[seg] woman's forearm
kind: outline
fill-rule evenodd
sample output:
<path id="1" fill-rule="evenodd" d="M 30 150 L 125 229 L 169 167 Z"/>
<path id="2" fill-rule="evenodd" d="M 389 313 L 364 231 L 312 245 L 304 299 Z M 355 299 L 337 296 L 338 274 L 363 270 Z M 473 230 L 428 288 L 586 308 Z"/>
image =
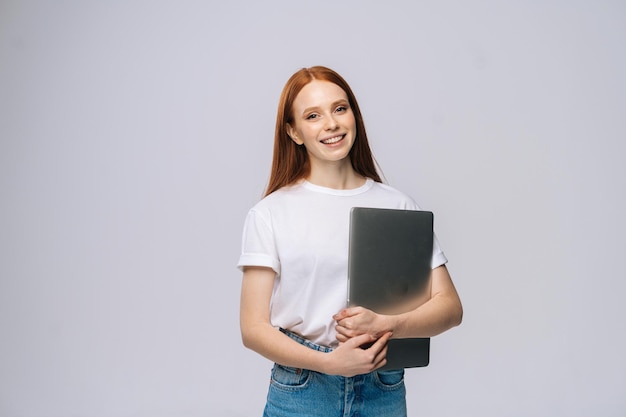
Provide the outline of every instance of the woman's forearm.
<path id="1" fill-rule="evenodd" d="M 393 316 L 387 316 L 389 327 L 393 332 L 395 338 L 428 337 L 435 336 L 446 331 L 453 327 L 457 326 L 461 323 L 463 313 L 461 304 L 452 297 L 440 296 L 435 296 L 429 301 L 413 311 Z"/>
<path id="2" fill-rule="evenodd" d="M 460 324 L 462 320 L 463 312 L 462 304 L 446 267 L 442 266 L 432 270 L 432 296 L 428 301 L 412 311 L 394 316 L 386 316 L 395 338 L 422 337 L 432 337 Z"/>
<path id="3" fill-rule="evenodd" d="M 242 338 L 244 346 L 260 354 L 266 358 L 281 365 L 312 370 L 327 373 L 327 358 L 325 353 L 308 348 L 296 342 L 277 329 L 266 323 L 255 323 L 253 324 L 242 324 Z"/>

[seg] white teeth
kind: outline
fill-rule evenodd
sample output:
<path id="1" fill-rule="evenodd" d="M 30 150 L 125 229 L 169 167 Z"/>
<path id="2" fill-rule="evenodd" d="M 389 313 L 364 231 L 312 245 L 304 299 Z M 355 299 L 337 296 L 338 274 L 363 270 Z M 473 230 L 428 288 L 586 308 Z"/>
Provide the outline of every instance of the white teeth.
<path id="1" fill-rule="evenodd" d="M 344 137 L 342 136 L 335 136 L 337 137 L 330 138 L 322 141 L 322 143 L 327 144 L 332 144 L 336 143 L 342 139 Z"/>

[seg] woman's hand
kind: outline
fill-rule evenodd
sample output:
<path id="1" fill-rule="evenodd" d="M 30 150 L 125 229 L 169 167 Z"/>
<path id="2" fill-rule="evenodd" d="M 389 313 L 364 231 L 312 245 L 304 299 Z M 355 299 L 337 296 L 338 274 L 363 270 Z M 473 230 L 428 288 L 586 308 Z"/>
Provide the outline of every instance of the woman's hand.
<path id="1" fill-rule="evenodd" d="M 337 340 L 342 343 L 347 341 L 352 338 L 365 334 L 369 335 L 373 338 L 379 338 L 385 333 L 392 330 L 387 316 L 381 315 L 363 307 L 358 307 L 345 308 L 332 317 L 338 323 L 335 327 L 337 334 Z"/>
<path id="2" fill-rule="evenodd" d="M 340 343 L 340 345 L 330 353 L 325 354 L 328 359 L 326 367 L 325 373 L 350 377 L 356 375 L 368 373 L 381 367 L 386 364 L 387 345 L 388 341 L 391 337 L 391 332 L 387 332 L 377 339 L 368 334 L 364 334 L 351 338 L 344 343 Z M 360 346 L 373 343 L 371 346 L 365 349 Z"/>

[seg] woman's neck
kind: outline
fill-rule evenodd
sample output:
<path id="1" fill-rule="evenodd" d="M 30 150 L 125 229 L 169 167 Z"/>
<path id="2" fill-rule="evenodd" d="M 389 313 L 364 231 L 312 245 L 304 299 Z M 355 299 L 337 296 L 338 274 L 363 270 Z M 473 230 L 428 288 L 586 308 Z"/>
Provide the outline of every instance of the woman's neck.
<path id="1" fill-rule="evenodd" d="M 356 173 L 349 162 L 346 164 L 330 164 L 322 166 L 316 166 L 312 164 L 310 175 L 305 179 L 309 182 L 316 185 L 333 189 L 337 189 L 341 190 L 346 189 L 354 189 L 360 187 L 365 183 L 366 179 L 360 175 Z"/>

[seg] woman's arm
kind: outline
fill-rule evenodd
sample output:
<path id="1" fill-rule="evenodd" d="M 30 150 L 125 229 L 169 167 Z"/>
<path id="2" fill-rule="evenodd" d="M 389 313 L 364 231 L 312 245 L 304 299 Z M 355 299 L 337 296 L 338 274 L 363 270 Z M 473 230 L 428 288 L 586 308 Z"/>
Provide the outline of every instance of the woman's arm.
<path id="1" fill-rule="evenodd" d="M 388 331 L 393 331 L 393 338 L 432 337 L 460 324 L 462 320 L 463 310 L 460 299 L 445 265 L 432 269 L 431 282 L 431 298 L 419 307 L 406 313 L 395 315 L 380 315 L 362 307 L 355 307 L 344 309 L 333 317 L 337 322 L 336 330 L 338 334 L 337 339 L 341 342 L 345 342 L 351 338 L 366 333 L 376 335 Z"/>
<path id="2" fill-rule="evenodd" d="M 386 363 L 386 344 L 392 333 L 384 333 L 369 349 L 361 349 L 360 345 L 372 342 L 377 339 L 367 334 L 363 334 L 348 341 L 329 353 L 320 352 L 306 347 L 293 340 L 272 326 L 270 322 L 270 301 L 275 277 L 275 273 L 272 269 L 263 267 L 245 267 L 243 276 L 240 309 L 240 327 L 244 345 L 272 361 L 287 366 L 312 370 L 329 374 L 351 376 L 369 372 L 382 366 Z"/>

